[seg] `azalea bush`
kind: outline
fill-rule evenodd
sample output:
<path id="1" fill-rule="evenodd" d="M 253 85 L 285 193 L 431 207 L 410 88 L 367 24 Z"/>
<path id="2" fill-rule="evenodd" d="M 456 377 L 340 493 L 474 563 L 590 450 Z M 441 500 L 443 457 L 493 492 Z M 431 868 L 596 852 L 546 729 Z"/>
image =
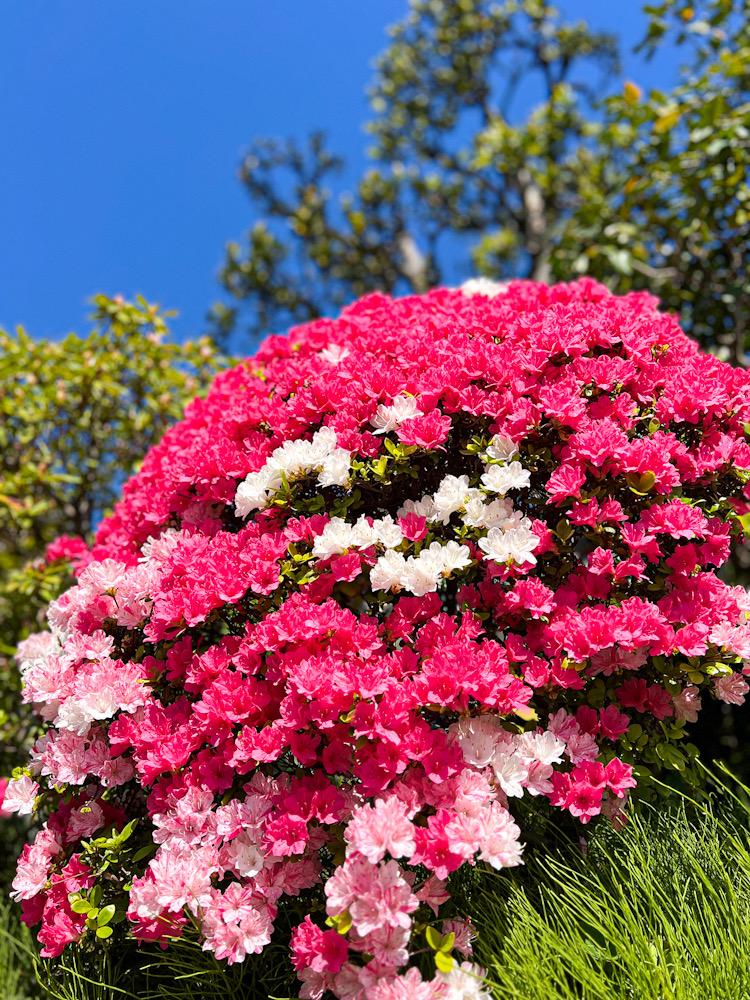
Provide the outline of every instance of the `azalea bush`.
<path id="1" fill-rule="evenodd" d="M 696 749 L 684 739 L 704 700 L 743 701 L 750 669 L 750 597 L 716 576 L 741 528 L 750 458 L 744 427 L 750 413 L 750 376 L 698 350 L 648 294 L 617 297 L 591 280 L 569 285 L 473 283 L 398 300 L 369 295 L 342 313 L 267 339 L 255 357 L 226 372 L 149 454 L 87 553 L 76 552 L 77 584 L 48 607 L 49 630 L 25 639 L 20 650 L 25 700 L 36 705 L 49 728 L 6 790 L 5 807 L 37 814 L 44 825 L 20 859 L 13 892 L 49 957 L 77 941 L 79 950 L 115 949 L 128 937 L 173 948 L 182 936 L 231 965 L 278 945 L 275 929 L 291 926 L 290 953 L 302 997 L 389 1000 L 485 995 L 481 967 L 472 960 L 473 926 L 450 893 L 473 865 L 498 870 L 522 864 L 524 839 L 551 818 L 579 826 L 602 814 L 620 827 L 628 795 L 661 766 L 690 775 Z"/>

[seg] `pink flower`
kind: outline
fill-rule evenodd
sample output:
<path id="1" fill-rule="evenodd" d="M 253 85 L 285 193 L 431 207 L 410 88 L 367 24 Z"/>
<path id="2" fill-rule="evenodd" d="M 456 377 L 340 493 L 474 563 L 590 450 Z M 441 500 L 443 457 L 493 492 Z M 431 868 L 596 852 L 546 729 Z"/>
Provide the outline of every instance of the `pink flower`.
<path id="1" fill-rule="evenodd" d="M 33 811 L 36 798 L 39 791 L 39 784 L 24 774 L 21 778 L 9 780 L 6 785 L 2 805 L 3 811 L 8 814 L 30 815 Z"/>
<path id="2" fill-rule="evenodd" d="M 426 517 L 413 513 L 405 513 L 398 518 L 398 524 L 404 537 L 412 541 L 419 541 L 426 535 L 427 529 Z"/>
<path id="3" fill-rule="evenodd" d="M 226 959 L 229 964 L 243 961 L 248 954 L 259 954 L 270 941 L 273 927 L 270 909 L 253 891 L 250 886 L 245 887 L 234 881 L 223 893 L 213 889 L 203 901 L 202 930 L 205 937 L 203 949 L 212 951 L 218 959 Z"/>
<path id="4" fill-rule="evenodd" d="M 582 823 L 587 823 L 594 816 L 599 814 L 601 810 L 602 791 L 584 782 L 575 782 L 572 787 L 566 799 L 565 804 L 573 816 L 578 817 Z"/>
<path id="5" fill-rule="evenodd" d="M 377 864 L 388 852 L 393 858 L 410 857 L 414 852 L 415 846 L 413 824 L 409 821 L 407 806 L 396 799 L 392 798 L 390 800 L 376 799 L 374 806 L 365 805 L 355 810 L 345 832 L 345 837 L 351 850 L 360 853 L 372 864 Z"/>
<path id="6" fill-rule="evenodd" d="M 627 715 L 620 713 L 615 705 L 609 705 L 607 708 L 600 711 L 600 723 L 602 735 L 614 741 L 628 729 L 630 724 L 630 720 Z"/>
<path id="7" fill-rule="evenodd" d="M 741 674 L 734 672 L 733 673 L 719 677 L 714 680 L 714 690 L 717 698 L 723 702 L 740 705 L 744 703 L 746 694 L 750 689 L 747 683 L 744 679 Z"/>
<path id="8" fill-rule="evenodd" d="M 632 766 L 624 763 L 617 758 L 613 758 L 605 767 L 606 780 L 607 786 L 617 798 L 621 798 L 625 796 L 627 789 L 636 787 L 637 783 L 633 775 L 633 770 Z"/>
<path id="9" fill-rule="evenodd" d="M 291 947 L 294 968 L 298 971 L 308 966 L 318 973 L 328 972 L 337 974 L 348 957 L 347 940 L 333 929 L 324 931 L 313 923 L 307 915 L 303 923 L 292 932 Z"/>
<path id="10" fill-rule="evenodd" d="M 665 504 L 652 506 L 644 512 L 641 518 L 641 522 L 648 533 L 653 534 L 664 533 L 676 538 L 688 538 L 701 537 L 707 523 L 705 516 L 696 508 L 678 501 L 673 501 Z"/>
<path id="11" fill-rule="evenodd" d="M 591 733 L 582 732 L 571 735 L 567 743 L 566 752 L 573 764 L 578 764 L 584 761 L 590 761 L 595 760 L 599 753 L 599 748 L 595 738 Z"/>
<path id="12" fill-rule="evenodd" d="M 442 445 L 447 438 L 452 426 L 452 421 L 447 414 L 443 414 L 438 410 L 433 410 L 430 414 L 415 417 L 405 422 L 397 428 L 397 435 L 402 443 L 407 446 L 412 445 L 428 449 L 433 449 Z"/>
<path id="13" fill-rule="evenodd" d="M 476 933 L 473 927 L 469 921 L 444 920 L 442 924 L 442 934 L 447 935 L 452 933 L 455 935 L 454 948 L 467 958 L 471 957 L 473 950 L 471 942 L 476 938 Z"/>
<path id="14" fill-rule="evenodd" d="M 433 875 L 429 877 L 416 894 L 418 900 L 425 903 L 430 906 L 435 916 L 438 914 L 439 907 L 449 899 L 450 895 L 446 890 L 446 882 Z"/>
<path id="15" fill-rule="evenodd" d="M 418 907 L 418 901 L 411 891 L 410 887 L 404 879 L 396 862 L 390 861 L 371 870 L 370 880 L 365 891 L 360 892 L 349 908 L 355 930 L 363 937 L 375 930 L 386 927 L 400 927 L 408 929 L 411 925 L 410 913 Z"/>
<path id="16" fill-rule="evenodd" d="M 688 722 L 696 722 L 701 705 L 701 701 L 698 689 L 694 684 L 688 684 L 682 690 L 679 695 L 673 697 L 673 703 L 674 713 L 677 720 L 684 719 Z"/>
<path id="17" fill-rule="evenodd" d="M 186 906 L 194 912 L 210 898 L 210 876 L 218 870 L 218 864 L 209 851 L 184 849 L 172 850 L 163 846 L 149 865 L 150 871 L 157 889 L 156 900 L 162 908 L 176 912 Z"/>
<path id="18" fill-rule="evenodd" d="M 411 932 L 409 928 L 386 926 L 373 931 L 361 938 L 354 932 L 351 936 L 350 944 L 353 950 L 373 956 L 372 965 L 384 971 L 395 972 L 398 968 L 407 964 L 409 960 L 408 946 L 411 938 Z"/>
<path id="19" fill-rule="evenodd" d="M 411 968 L 404 975 L 378 985 L 367 991 L 367 1000 L 435 1000 L 446 995 L 445 983 L 438 977 L 434 981 L 426 982 L 422 980 L 421 974 L 417 968 Z"/>

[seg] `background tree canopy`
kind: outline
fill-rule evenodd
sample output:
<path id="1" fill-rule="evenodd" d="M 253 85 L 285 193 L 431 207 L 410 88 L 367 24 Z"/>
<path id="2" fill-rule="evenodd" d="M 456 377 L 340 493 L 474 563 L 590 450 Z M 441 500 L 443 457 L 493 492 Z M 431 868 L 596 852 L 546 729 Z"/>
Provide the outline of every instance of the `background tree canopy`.
<path id="1" fill-rule="evenodd" d="M 551 282 L 589 273 L 619 292 L 647 288 L 681 316 L 682 325 L 706 347 L 739 364 L 747 363 L 750 286 L 747 279 L 750 121 L 750 0 L 676 0 L 648 6 L 649 31 L 640 48 L 652 55 L 664 43 L 676 44 L 682 63 L 671 92 L 643 94 L 634 81 L 612 90 L 621 56 L 615 36 L 591 31 L 584 22 L 568 22 L 545 0 L 413 0 L 408 16 L 391 30 L 391 43 L 378 60 L 371 92 L 372 164 L 349 193 L 335 189 L 342 163 L 317 132 L 304 144 L 257 139 L 239 171 L 258 217 L 244 244 L 229 243 L 220 278 L 229 298 L 213 308 L 213 328 L 219 339 L 247 346 L 255 336 L 333 311 L 346 301 L 373 289 L 401 294 L 441 283 L 449 275 L 523 276 Z"/>

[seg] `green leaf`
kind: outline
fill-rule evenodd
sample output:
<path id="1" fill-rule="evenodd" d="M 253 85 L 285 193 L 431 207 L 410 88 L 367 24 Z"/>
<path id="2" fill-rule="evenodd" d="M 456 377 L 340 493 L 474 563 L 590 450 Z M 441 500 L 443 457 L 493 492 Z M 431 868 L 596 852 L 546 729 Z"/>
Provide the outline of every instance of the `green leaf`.
<path id="1" fill-rule="evenodd" d="M 656 482 L 656 476 L 651 470 L 640 475 L 636 472 L 627 473 L 626 480 L 632 491 L 640 495 L 645 495 L 652 489 Z"/>
<path id="2" fill-rule="evenodd" d="M 138 823 L 138 819 L 134 819 L 129 822 L 126 825 L 123 829 L 114 839 L 119 843 L 123 843 L 129 839 Z"/>
<path id="3" fill-rule="evenodd" d="M 436 968 L 441 972 L 448 973 L 454 968 L 454 961 L 452 957 L 438 950 L 434 955 Z"/>
<path id="4" fill-rule="evenodd" d="M 96 934 L 97 938 L 102 939 L 106 939 L 113 935 L 113 931 L 112 927 L 108 926 L 99 926 L 96 930 Z"/>
<path id="5" fill-rule="evenodd" d="M 115 905 L 109 904 L 101 909 L 97 917 L 97 923 L 99 927 L 104 926 L 110 922 L 114 916 L 116 911 Z"/>
<path id="6" fill-rule="evenodd" d="M 456 934 L 452 932 L 443 936 L 441 941 L 439 950 L 444 953 L 448 953 L 454 948 Z"/>
<path id="7" fill-rule="evenodd" d="M 562 519 L 556 524 L 555 532 L 564 544 L 574 534 L 574 530 L 568 519 Z"/>
<path id="8" fill-rule="evenodd" d="M 352 918 L 348 911 L 343 912 L 345 913 L 331 917 L 338 933 L 343 935 L 346 934 L 352 925 Z"/>
<path id="9" fill-rule="evenodd" d="M 137 863 L 155 852 L 157 848 L 157 844 L 150 844 L 152 845 L 147 845 L 139 849 L 132 857 L 132 862 Z"/>
<path id="10" fill-rule="evenodd" d="M 440 949 L 442 938 L 441 934 L 432 926 L 427 926 L 425 929 L 425 936 L 429 947 L 436 951 Z"/>

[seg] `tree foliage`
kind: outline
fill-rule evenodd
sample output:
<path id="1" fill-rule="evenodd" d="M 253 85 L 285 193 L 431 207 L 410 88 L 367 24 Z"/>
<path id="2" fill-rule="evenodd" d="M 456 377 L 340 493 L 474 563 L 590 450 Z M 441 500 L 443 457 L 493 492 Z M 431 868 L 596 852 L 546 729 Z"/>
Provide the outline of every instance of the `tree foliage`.
<path id="1" fill-rule="evenodd" d="M 372 163 L 349 193 L 335 193 L 334 182 L 343 165 L 317 133 L 306 146 L 266 139 L 256 140 L 242 163 L 241 178 L 258 214 L 244 246 L 230 242 L 220 280 L 230 297 L 213 309 L 214 327 L 221 337 L 257 333 L 331 312 L 343 302 L 371 290 L 412 292 L 477 271 L 495 278 L 521 276 L 549 282 L 589 273 L 619 292 L 645 287 L 659 295 L 666 307 L 679 310 L 684 327 L 705 345 L 736 363 L 746 363 L 749 286 L 747 282 L 750 43 L 750 0 L 700 0 L 690 7 L 674 0 L 647 7 L 649 30 L 642 47 L 648 55 L 672 41 L 684 62 L 671 92 L 643 94 L 635 82 L 621 85 L 616 38 L 568 21 L 546 0 L 412 0 L 408 16 L 391 30 L 391 43 L 378 60 L 371 95 Z"/>

